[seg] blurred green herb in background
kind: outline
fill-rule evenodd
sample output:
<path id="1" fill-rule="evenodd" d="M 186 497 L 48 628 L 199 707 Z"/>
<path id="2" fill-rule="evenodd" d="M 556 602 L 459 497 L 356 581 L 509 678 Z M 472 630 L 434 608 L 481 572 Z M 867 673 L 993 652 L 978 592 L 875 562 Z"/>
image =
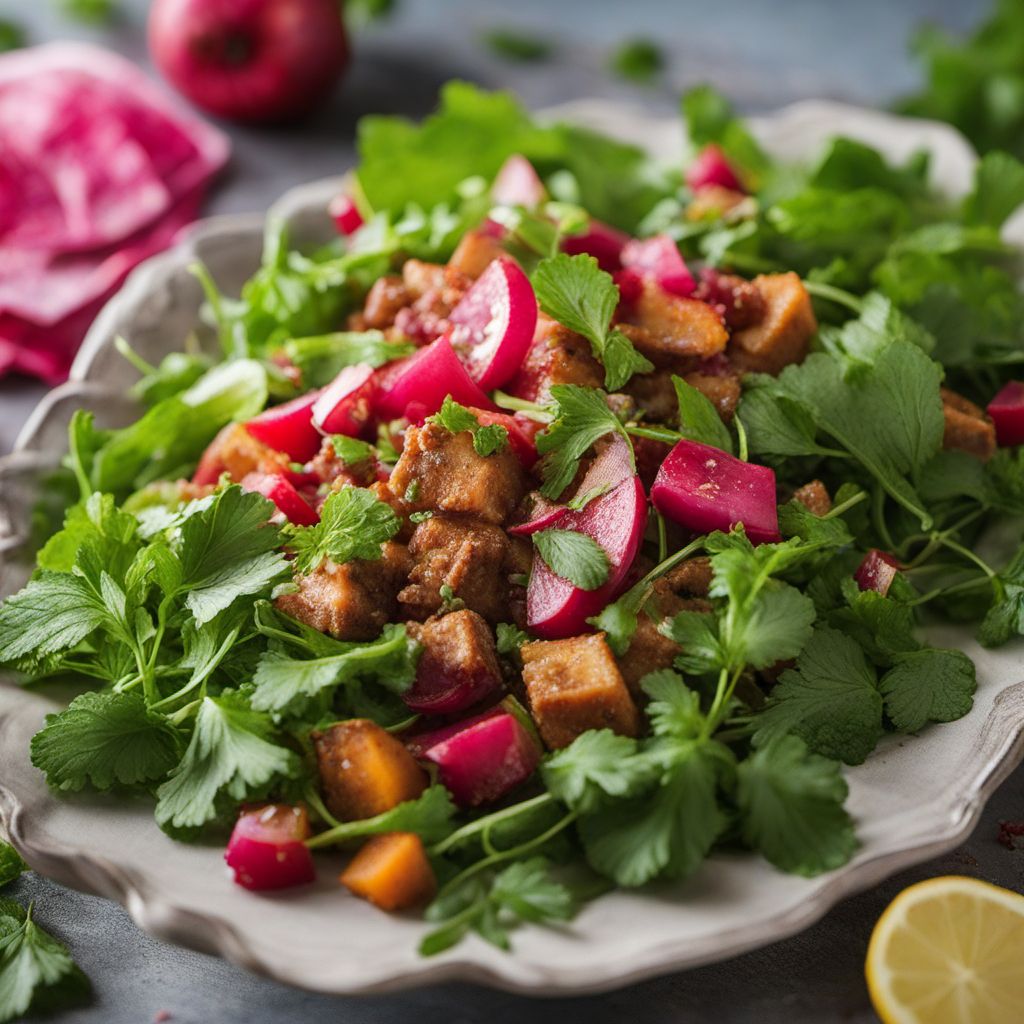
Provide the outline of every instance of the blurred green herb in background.
<path id="1" fill-rule="evenodd" d="M 950 122 L 955 126 L 983 153 L 993 149 L 1004 149 L 1018 156 L 1024 155 L 1024 0 L 998 0 L 991 15 L 967 39 L 959 40 L 935 25 L 925 25 L 918 32 L 911 49 L 925 65 L 927 85 L 921 92 L 897 104 L 898 112 Z"/>
<path id="2" fill-rule="evenodd" d="M 62 14 L 74 20 L 90 24 L 99 25 L 106 24 L 113 20 L 117 13 L 117 5 L 115 0 L 58 0 L 58 5 Z"/>
<path id="3" fill-rule="evenodd" d="M 665 62 L 663 53 L 652 41 L 638 38 L 624 42 L 611 56 L 609 67 L 617 76 L 641 83 L 649 83 L 662 71 Z"/>
<path id="4" fill-rule="evenodd" d="M 484 33 L 481 38 L 485 45 L 496 55 L 507 60 L 526 63 L 543 61 L 549 58 L 553 52 L 554 48 L 550 41 L 520 30 L 505 28 L 495 28 Z"/>
<path id="5" fill-rule="evenodd" d="M 0 53 L 19 48 L 25 44 L 25 36 L 24 31 L 17 23 L 7 20 L 0 20 Z"/>

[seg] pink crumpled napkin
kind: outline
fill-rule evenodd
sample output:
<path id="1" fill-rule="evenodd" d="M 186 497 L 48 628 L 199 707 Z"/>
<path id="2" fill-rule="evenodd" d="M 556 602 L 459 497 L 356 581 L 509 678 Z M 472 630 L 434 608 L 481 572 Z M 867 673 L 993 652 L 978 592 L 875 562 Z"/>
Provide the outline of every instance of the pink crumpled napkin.
<path id="1" fill-rule="evenodd" d="M 65 378 L 78 346 L 94 316 L 135 265 L 164 248 L 197 216 L 210 180 L 227 162 L 230 147 L 224 135 L 181 107 L 131 63 L 113 53 L 89 45 L 58 43 L 0 56 L 0 375 L 16 370 L 56 383 Z"/>

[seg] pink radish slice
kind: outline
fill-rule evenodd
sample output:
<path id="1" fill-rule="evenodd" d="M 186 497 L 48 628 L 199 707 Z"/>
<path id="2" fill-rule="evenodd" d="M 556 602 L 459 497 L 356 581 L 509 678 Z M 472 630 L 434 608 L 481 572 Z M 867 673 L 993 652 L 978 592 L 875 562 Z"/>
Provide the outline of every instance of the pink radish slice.
<path id="1" fill-rule="evenodd" d="M 553 527 L 569 511 L 565 505 L 552 503 L 539 494 L 535 494 L 530 519 L 522 523 L 507 528 L 508 533 L 518 536 L 529 536 L 541 530 Z"/>
<path id="2" fill-rule="evenodd" d="M 540 761 L 541 752 L 536 742 L 513 714 L 502 711 L 497 714 L 487 713 L 461 725 L 450 735 L 422 750 L 421 758 L 437 765 L 441 782 L 450 792 L 455 802 L 462 807 L 474 807 L 500 799 L 532 775 Z"/>
<path id="3" fill-rule="evenodd" d="M 367 364 L 357 364 L 343 369 L 331 384 L 323 390 L 312 408 L 312 421 L 315 428 L 325 434 L 342 434 L 353 437 L 358 436 L 371 418 L 377 386 L 374 368 Z"/>
<path id="4" fill-rule="evenodd" d="M 424 760 L 426 751 L 449 739 L 458 733 L 478 723 L 506 712 L 505 706 L 500 702 L 486 710 L 456 722 L 433 729 L 402 737 L 405 746 L 417 759 Z"/>
<path id="5" fill-rule="evenodd" d="M 234 828 L 225 852 L 225 860 L 234 873 L 234 882 L 248 889 L 260 891 L 287 888 L 315 881 L 315 869 L 311 853 L 304 841 L 311 835 L 305 808 L 272 804 L 264 807 L 243 811 Z"/>
<path id="6" fill-rule="evenodd" d="M 675 445 L 662 464 L 651 490 L 651 500 L 657 510 L 673 521 L 699 534 L 718 530 L 727 531 L 742 523 L 749 538 L 754 544 L 779 541 L 775 473 L 769 468 L 741 461 L 716 448 L 684 439 Z"/>
<path id="7" fill-rule="evenodd" d="M 512 154 L 505 161 L 499 170 L 491 187 L 491 196 L 495 203 L 512 206 L 536 207 L 546 200 L 547 194 L 544 186 L 532 164 L 521 154 Z"/>
<path id="8" fill-rule="evenodd" d="M 871 549 L 863 559 L 854 576 L 860 590 L 865 591 L 872 590 L 886 596 L 895 578 L 901 567 L 898 561 L 891 555 L 878 549 Z"/>
<path id="9" fill-rule="evenodd" d="M 268 409 L 244 424 L 250 435 L 275 450 L 283 452 L 296 462 L 306 462 L 318 452 L 323 438 L 312 423 L 312 409 L 321 394 L 319 389 L 282 404 Z"/>
<path id="10" fill-rule="evenodd" d="M 339 233 L 344 236 L 349 236 L 363 226 L 364 220 L 355 203 L 349 195 L 339 194 L 329 204 L 328 211 L 334 222 Z"/>
<path id="11" fill-rule="evenodd" d="M 628 235 L 602 222 L 592 219 L 586 232 L 564 238 L 561 243 L 561 250 L 568 255 L 588 254 L 596 258 L 601 269 L 610 272 L 620 269 L 622 265 L 620 257 L 624 246 L 631 239 Z"/>
<path id="12" fill-rule="evenodd" d="M 690 189 L 695 191 L 708 186 L 719 186 L 733 191 L 746 192 L 745 188 L 724 153 L 718 145 L 711 143 L 704 147 L 688 168 L 685 175 L 686 182 Z"/>
<path id="13" fill-rule="evenodd" d="M 609 578 L 601 587 L 592 591 L 582 590 L 556 574 L 539 558 L 535 558 L 527 590 L 527 617 L 529 630 L 546 639 L 558 639 L 577 635 L 588 630 L 587 618 L 597 614 L 624 589 L 628 573 L 640 547 L 647 518 L 647 501 L 639 477 L 632 476 L 601 496 L 594 499 L 580 511 L 567 511 L 557 523 L 557 528 L 574 530 L 593 538 L 604 550 L 610 562 Z"/>
<path id="14" fill-rule="evenodd" d="M 502 258 L 492 262 L 450 313 L 449 320 L 452 325 L 451 343 L 464 362 L 471 378 L 485 391 L 502 386 L 510 380 L 519 369 L 530 346 L 537 323 L 537 302 L 528 278 L 514 261 Z"/>
<path id="15" fill-rule="evenodd" d="M 667 235 L 662 234 L 645 239 L 631 239 L 623 248 L 621 258 L 623 266 L 654 280 L 667 292 L 682 297 L 688 297 L 696 289 L 696 281 L 684 262 L 674 241 Z"/>
<path id="16" fill-rule="evenodd" d="M 314 525 L 319 522 L 319 515 L 299 493 L 284 475 L 258 472 L 248 473 L 240 482 L 241 487 L 245 490 L 261 494 L 276 505 L 278 509 L 291 522 L 297 525 Z"/>
<path id="17" fill-rule="evenodd" d="M 449 664 L 440 662 L 427 648 L 423 652 L 418 663 L 416 677 L 411 688 L 402 695 L 402 699 L 411 710 L 424 714 L 446 715 L 461 712 L 499 694 L 504 684 L 500 672 L 490 672 L 485 664 L 476 663 L 473 668 L 453 672 Z"/>
<path id="18" fill-rule="evenodd" d="M 423 416 L 431 415 L 441 407 L 445 397 L 449 395 L 460 404 L 495 411 L 499 410 L 469 375 L 456 354 L 449 339 L 442 337 L 422 349 L 377 371 L 376 378 L 378 386 L 377 413 L 381 419 L 395 419 L 405 415 L 407 409 L 414 403 Z"/>
<path id="19" fill-rule="evenodd" d="M 1024 383 L 1017 381 L 1009 381 L 995 396 L 986 408 L 994 423 L 999 445 L 1005 447 L 1015 446 L 1024 443 Z"/>

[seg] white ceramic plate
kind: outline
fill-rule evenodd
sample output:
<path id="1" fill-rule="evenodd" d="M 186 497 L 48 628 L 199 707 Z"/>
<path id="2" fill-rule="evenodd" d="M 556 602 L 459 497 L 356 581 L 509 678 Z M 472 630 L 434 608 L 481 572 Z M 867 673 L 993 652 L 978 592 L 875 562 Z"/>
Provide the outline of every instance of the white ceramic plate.
<path id="1" fill-rule="evenodd" d="M 1024 688 L 1020 649 L 995 653 L 979 649 L 965 633 L 947 630 L 942 641 L 965 649 L 977 662 L 979 683 L 974 711 L 959 722 L 928 729 L 919 738 L 889 738 L 866 764 L 849 771 L 850 809 L 857 820 L 862 847 L 849 865 L 812 881 L 782 874 L 755 856 L 715 854 L 686 885 L 638 893 L 615 892 L 591 904 L 566 928 L 521 928 L 508 955 L 473 937 L 439 957 L 424 960 L 415 953 L 422 923 L 386 915 L 343 893 L 325 862 L 317 886 L 295 894 L 255 896 L 229 883 L 219 850 L 173 843 L 155 827 L 148 801 L 115 802 L 93 797 L 55 798 L 28 761 L 27 744 L 52 702 L 7 686 L 0 687 L 0 810 L 11 837 L 34 868 L 64 883 L 121 900 L 142 928 L 165 939 L 215 953 L 289 983 L 332 993 L 374 992 L 447 979 L 469 980 L 538 995 L 606 990 L 644 977 L 722 959 L 790 935 L 820 918 L 837 900 L 960 843 L 974 827 L 985 799 L 1023 756 Z M 258 264 L 260 218 L 226 218 L 203 223 L 182 244 L 138 269 L 96 322 L 74 366 L 71 381 L 47 396 L 22 433 L 15 454 L 0 462 L 0 595 L 19 588 L 28 570 L 16 560 L 37 479 L 64 452 L 66 423 L 75 407 L 91 408 L 104 426 L 126 422 L 134 413 L 124 394 L 134 373 L 113 349 L 112 340 L 120 332 L 151 362 L 176 348 L 195 323 L 202 295 L 186 267 L 200 257 L 225 289 L 236 289 Z M 810 158 L 832 134 L 853 134 L 900 160 L 922 145 L 932 151 L 935 183 L 952 194 L 968 188 L 974 156 L 962 138 L 949 128 L 833 104 L 806 102 L 754 123 L 768 149 L 791 159 Z M 682 148 L 676 124 L 603 103 L 583 103 L 556 112 L 645 145 L 658 155 L 674 159 Z M 273 211 L 290 220 L 296 240 L 324 239 L 331 230 L 324 208 L 339 182 L 314 183 L 289 193 Z"/>

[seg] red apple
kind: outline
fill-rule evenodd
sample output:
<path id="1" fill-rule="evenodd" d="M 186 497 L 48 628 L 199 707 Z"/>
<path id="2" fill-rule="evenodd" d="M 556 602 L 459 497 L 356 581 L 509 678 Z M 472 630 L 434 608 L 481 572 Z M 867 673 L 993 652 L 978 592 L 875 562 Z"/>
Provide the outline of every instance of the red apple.
<path id="1" fill-rule="evenodd" d="M 304 113 L 325 97 L 348 64 L 348 44 L 338 0 L 154 0 L 149 17 L 149 46 L 154 61 L 165 76 L 192 102 L 214 115 L 241 121 L 279 121 Z"/>

